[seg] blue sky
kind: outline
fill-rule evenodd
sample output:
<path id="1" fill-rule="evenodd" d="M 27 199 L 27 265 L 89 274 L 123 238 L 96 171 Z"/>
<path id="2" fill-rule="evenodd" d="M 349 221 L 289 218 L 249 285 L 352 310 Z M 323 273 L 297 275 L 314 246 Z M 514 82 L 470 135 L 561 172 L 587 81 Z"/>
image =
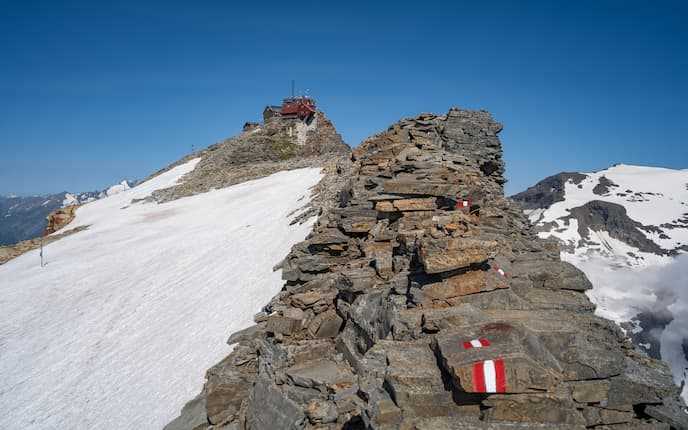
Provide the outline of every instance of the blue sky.
<path id="1" fill-rule="evenodd" d="M 98 189 L 125 178 L 141 178 L 188 153 L 193 145 L 201 148 L 238 132 L 245 120 L 257 120 L 265 104 L 278 102 L 289 90 L 289 80 L 295 79 L 299 88 L 308 88 L 351 146 L 402 117 L 426 111 L 445 113 L 451 105 L 488 109 L 506 127 L 501 135 L 507 163 L 507 193 L 517 192 L 551 174 L 563 171 L 601 169 L 618 162 L 688 169 L 686 138 L 688 125 L 688 2 L 607 1 L 557 2 L 430 2 L 289 2 L 167 1 L 163 2 L 25 1 L 0 1 L 0 193 L 26 194 Z"/>

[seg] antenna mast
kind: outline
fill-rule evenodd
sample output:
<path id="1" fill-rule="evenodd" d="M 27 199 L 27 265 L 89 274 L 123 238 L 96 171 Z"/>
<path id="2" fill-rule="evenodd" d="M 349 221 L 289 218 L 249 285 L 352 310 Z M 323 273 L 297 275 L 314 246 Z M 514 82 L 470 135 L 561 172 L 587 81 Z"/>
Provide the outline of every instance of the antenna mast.
<path id="1" fill-rule="evenodd" d="M 291 97 L 293 98 L 295 95 L 295 81 L 293 80 L 291 80 Z"/>

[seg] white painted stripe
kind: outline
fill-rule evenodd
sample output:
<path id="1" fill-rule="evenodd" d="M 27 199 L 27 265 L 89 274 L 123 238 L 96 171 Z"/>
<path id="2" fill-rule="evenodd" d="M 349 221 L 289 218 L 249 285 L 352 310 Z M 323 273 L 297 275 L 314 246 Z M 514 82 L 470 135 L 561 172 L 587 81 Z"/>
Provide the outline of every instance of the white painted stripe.
<path id="1" fill-rule="evenodd" d="M 475 340 L 471 340 L 470 342 L 473 347 L 476 348 L 482 347 L 482 343 L 477 339 L 473 339 Z"/>
<path id="2" fill-rule="evenodd" d="M 496 373 L 494 364 L 494 360 L 486 360 L 483 365 L 485 382 L 486 392 L 491 393 L 496 392 Z"/>

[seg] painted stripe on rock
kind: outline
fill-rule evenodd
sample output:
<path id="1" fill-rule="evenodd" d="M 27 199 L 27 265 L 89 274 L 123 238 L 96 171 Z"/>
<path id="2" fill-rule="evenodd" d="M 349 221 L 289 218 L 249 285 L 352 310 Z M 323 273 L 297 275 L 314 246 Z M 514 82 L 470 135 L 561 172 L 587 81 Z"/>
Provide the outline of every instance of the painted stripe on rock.
<path id="1" fill-rule="evenodd" d="M 463 345 L 464 349 L 478 348 L 483 347 L 490 346 L 490 344 L 489 340 L 484 338 L 479 338 L 481 339 L 475 339 L 468 341 L 463 342 Z"/>
<path id="2" fill-rule="evenodd" d="M 456 208 L 468 208 L 472 205 L 471 204 L 470 200 L 461 200 L 456 202 Z"/>
<path id="3" fill-rule="evenodd" d="M 475 363 L 473 367 L 473 388 L 474 392 L 482 393 L 486 392 L 484 370 L 483 361 Z"/>
<path id="4" fill-rule="evenodd" d="M 475 363 L 473 366 L 473 391 L 479 393 L 506 393 L 506 382 L 505 365 L 503 359 L 499 358 L 494 360 L 487 360 Z"/>
<path id="5" fill-rule="evenodd" d="M 505 277 L 507 275 L 505 271 L 497 266 L 493 266 L 493 267 L 496 272 L 503 277 Z"/>

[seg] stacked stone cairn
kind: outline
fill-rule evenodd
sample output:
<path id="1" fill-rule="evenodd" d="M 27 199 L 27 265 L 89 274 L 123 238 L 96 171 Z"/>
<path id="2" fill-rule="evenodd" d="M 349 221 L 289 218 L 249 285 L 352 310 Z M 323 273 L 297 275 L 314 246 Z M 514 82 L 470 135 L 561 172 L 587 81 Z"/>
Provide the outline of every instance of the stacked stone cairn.
<path id="1" fill-rule="evenodd" d="M 308 238 L 295 246 L 282 265 L 285 287 L 255 318 L 256 324 L 229 337 L 234 352 L 208 371 L 204 390 L 167 429 L 439 429 L 686 429 L 688 421 L 667 366 L 637 351 L 616 325 L 593 314 L 594 307 L 584 293 L 592 286 L 581 271 L 559 259 L 558 244 L 538 239 L 518 205 L 503 198 L 504 170 L 501 144 L 497 136 L 503 127 L 485 112 L 453 109 L 443 116 L 425 114 L 402 121 L 364 142 L 352 152 L 353 165 L 336 207 L 322 213 Z"/>

